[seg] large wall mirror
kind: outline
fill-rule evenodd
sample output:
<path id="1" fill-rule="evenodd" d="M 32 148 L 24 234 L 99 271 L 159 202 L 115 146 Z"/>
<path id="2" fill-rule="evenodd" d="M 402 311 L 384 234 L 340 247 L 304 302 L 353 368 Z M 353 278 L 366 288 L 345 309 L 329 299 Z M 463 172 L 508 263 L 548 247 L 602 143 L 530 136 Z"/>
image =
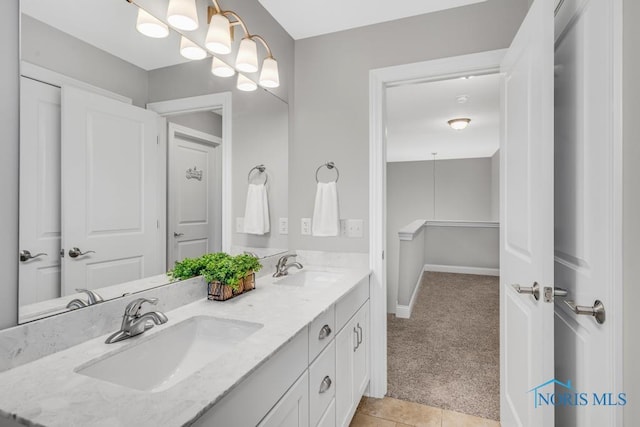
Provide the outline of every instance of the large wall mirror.
<path id="1" fill-rule="evenodd" d="M 175 261 L 213 251 L 251 252 L 262 258 L 287 250 L 287 235 L 278 233 L 278 219 L 287 217 L 288 103 L 264 89 L 244 94 L 234 89 L 235 83 L 218 82 L 219 78 L 209 74 L 193 79 L 193 62 L 180 55 L 181 35 L 170 29 L 167 37 L 155 40 L 137 32 L 138 6 L 119 0 L 94 0 L 76 1 L 22 0 L 21 5 L 21 63 L 19 309 L 20 324 L 168 283 L 165 273 Z M 251 183 L 258 188 L 266 183 L 268 205 L 261 230 L 244 229 L 245 209 Z"/>

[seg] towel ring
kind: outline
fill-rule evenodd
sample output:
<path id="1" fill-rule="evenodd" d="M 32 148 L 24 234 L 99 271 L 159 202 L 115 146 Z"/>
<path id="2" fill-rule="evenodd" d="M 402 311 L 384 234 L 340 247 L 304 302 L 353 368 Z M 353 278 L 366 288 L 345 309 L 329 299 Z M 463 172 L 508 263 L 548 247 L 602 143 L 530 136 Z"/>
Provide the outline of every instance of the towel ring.
<path id="1" fill-rule="evenodd" d="M 339 180 L 339 176 L 340 176 L 338 168 L 335 166 L 334 162 L 331 161 L 321 165 L 317 168 L 315 178 L 316 176 L 316 182 L 320 183 L 318 176 L 319 170 L 323 167 L 327 167 L 327 169 L 331 170 L 335 168 L 336 174 L 336 178 L 334 182 L 336 182 Z"/>
<path id="2" fill-rule="evenodd" d="M 251 183 L 251 175 L 254 170 L 256 170 L 260 173 L 264 173 L 266 169 L 266 168 L 263 163 L 259 165 L 255 166 L 251 169 L 250 170 L 248 174 L 248 182 Z M 264 175 L 265 179 L 263 185 L 266 185 L 268 180 L 268 175 L 266 174 Z"/>

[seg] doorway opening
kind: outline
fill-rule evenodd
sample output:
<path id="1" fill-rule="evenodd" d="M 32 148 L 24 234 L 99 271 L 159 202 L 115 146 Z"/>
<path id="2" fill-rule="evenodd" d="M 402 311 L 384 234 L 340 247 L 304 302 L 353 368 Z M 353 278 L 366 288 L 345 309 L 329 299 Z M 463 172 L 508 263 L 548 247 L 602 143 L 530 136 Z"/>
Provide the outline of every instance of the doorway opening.
<path id="1" fill-rule="evenodd" d="M 371 281 L 372 327 L 372 378 L 369 396 L 379 398 L 397 393 L 400 398 L 403 392 L 396 390 L 396 384 L 411 382 L 396 378 L 401 366 L 424 370 L 425 361 L 408 347 L 401 351 L 406 356 L 403 361 L 387 350 L 401 333 L 393 328 L 421 317 L 420 311 L 429 312 L 429 301 L 444 309 L 446 314 L 452 316 L 442 330 L 444 338 L 461 322 L 455 313 L 469 314 L 474 308 L 468 306 L 459 311 L 447 309 L 447 303 L 438 299 L 449 298 L 454 305 L 461 301 L 455 289 L 469 289 L 469 278 L 482 278 L 473 283 L 498 289 L 497 264 L 499 226 L 497 222 L 498 210 L 492 207 L 492 159 L 497 170 L 496 154 L 500 135 L 495 135 L 493 148 L 483 154 L 459 155 L 446 154 L 447 143 L 440 147 L 425 147 L 424 140 L 417 142 L 423 146 L 417 161 L 402 156 L 403 148 L 393 151 L 393 112 L 388 110 L 388 102 L 394 98 L 393 90 L 410 92 L 420 85 L 446 86 L 447 82 L 471 82 L 483 79 L 500 81 L 499 66 L 505 51 L 499 50 L 370 71 L 370 261 L 373 273 Z M 446 253 L 441 243 L 429 248 L 428 244 L 439 241 L 451 244 L 455 234 L 463 248 L 475 232 L 478 245 L 493 233 L 495 241 L 494 263 L 451 263 L 451 256 L 464 255 L 459 249 Z M 421 115 L 424 121 L 443 121 L 441 131 L 460 132 L 449 128 L 447 121 L 456 117 L 438 118 L 446 111 L 436 106 L 433 118 L 416 108 L 410 114 Z M 420 206 L 423 212 L 414 218 L 400 217 L 392 220 L 392 205 L 405 211 Z M 487 172 L 485 178 L 472 178 L 465 183 L 459 179 L 473 170 L 474 163 Z M 473 210 L 468 205 L 474 197 L 480 200 L 482 214 L 463 217 Z M 457 201 L 449 197 L 457 192 L 441 186 L 457 181 L 463 191 Z M 396 191 L 390 186 L 402 183 L 403 179 L 415 187 L 412 191 Z M 486 190 L 472 190 L 472 195 L 463 193 L 484 179 Z M 396 201 L 395 196 L 416 193 L 408 202 Z M 434 293 L 445 289 L 453 290 L 453 295 L 447 296 Z M 499 361 L 495 367 L 495 382 L 499 385 Z M 417 379 L 406 370 L 405 377 L 415 384 Z M 451 368 L 450 360 L 439 360 L 442 367 Z M 456 104 L 460 94 L 455 91 L 450 96 Z M 496 302 L 496 322 L 499 330 L 498 298 Z M 500 416 L 475 412 L 486 418 L 496 418 Z M 407 166 L 414 166 L 415 176 L 405 170 Z M 422 320 L 432 328 L 435 323 L 427 318 Z M 453 380 L 459 373 L 453 370 L 448 377 Z M 485 120 L 471 117 L 473 125 Z M 420 301 L 420 292 L 426 296 L 424 303 Z M 399 255 L 402 249 L 408 249 L 407 255 Z M 466 98 L 466 107 L 471 107 L 470 98 Z M 499 126 L 499 106 L 495 128 Z M 389 277 L 395 277 L 396 283 L 390 283 Z M 494 346 L 498 360 L 498 344 Z M 447 265 L 462 268 L 442 268 Z M 434 362 L 440 356 L 435 351 Z M 471 328 L 463 327 L 465 334 Z M 415 200 L 418 193 L 422 201 Z M 425 402 L 435 406 L 438 402 Z M 477 323 L 471 320 L 467 324 Z"/>

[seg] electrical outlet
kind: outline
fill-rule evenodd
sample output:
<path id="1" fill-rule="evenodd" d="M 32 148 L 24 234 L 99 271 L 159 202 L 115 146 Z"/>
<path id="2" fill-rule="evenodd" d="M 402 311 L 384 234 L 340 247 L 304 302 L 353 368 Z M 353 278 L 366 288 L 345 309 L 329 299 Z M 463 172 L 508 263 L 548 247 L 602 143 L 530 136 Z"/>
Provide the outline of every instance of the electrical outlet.
<path id="1" fill-rule="evenodd" d="M 288 233 L 288 218 L 279 218 L 279 234 L 283 235 L 287 235 Z"/>
<path id="2" fill-rule="evenodd" d="M 236 232 L 239 233 L 243 233 L 244 231 L 244 217 L 237 217 L 236 220 Z"/>
<path id="3" fill-rule="evenodd" d="M 363 219 L 351 219 L 347 221 L 347 236 L 353 238 L 363 238 Z"/>
<path id="4" fill-rule="evenodd" d="M 311 235 L 311 218 L 302 218 L 301 221 L 301 234 L 304 235 Z"/>

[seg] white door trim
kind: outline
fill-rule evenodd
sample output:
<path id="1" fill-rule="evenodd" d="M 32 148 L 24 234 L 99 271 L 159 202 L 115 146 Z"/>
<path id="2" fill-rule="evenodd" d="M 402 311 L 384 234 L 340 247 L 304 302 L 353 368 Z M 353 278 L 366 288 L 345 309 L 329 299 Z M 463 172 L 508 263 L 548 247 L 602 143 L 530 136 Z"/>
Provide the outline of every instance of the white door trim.
<path id="1" fill-rule="evenodd" d="M 370 240 L 369 257 L 372 273 L 370 282 L 371 338 L 371 380 L 369 390 L 369 396 L 380 398 L 387 393 L 387 349 L 386 260 L 384 254 L 386 247 L 386 152 L 384 108 L 385 104 L 385 87 L 421 81 L 440 80 L 471 75 L 497 73 L 506 50 L 495 50 L 485 52 L 370 70 L 369 90 L 369 127 L 369 196 Z"/>
<path id="2" fill-rule="evenodd" d="M 190 112 L 209 111 L 216 109 L 222 109 L 222 141 L 221 145 L 222 163 L 222 216 L 221 220 L 222 226 L 222 250 L 229 252 L 231 247 L 232 230 L 231 226 L 232 222 L 232 111 L 232 92 L 223 92 L 219 93 L 164 101 L 147 104 L 147 108 L 163 116 L 168 116 L 176 114 L 182 114 Z"/>

